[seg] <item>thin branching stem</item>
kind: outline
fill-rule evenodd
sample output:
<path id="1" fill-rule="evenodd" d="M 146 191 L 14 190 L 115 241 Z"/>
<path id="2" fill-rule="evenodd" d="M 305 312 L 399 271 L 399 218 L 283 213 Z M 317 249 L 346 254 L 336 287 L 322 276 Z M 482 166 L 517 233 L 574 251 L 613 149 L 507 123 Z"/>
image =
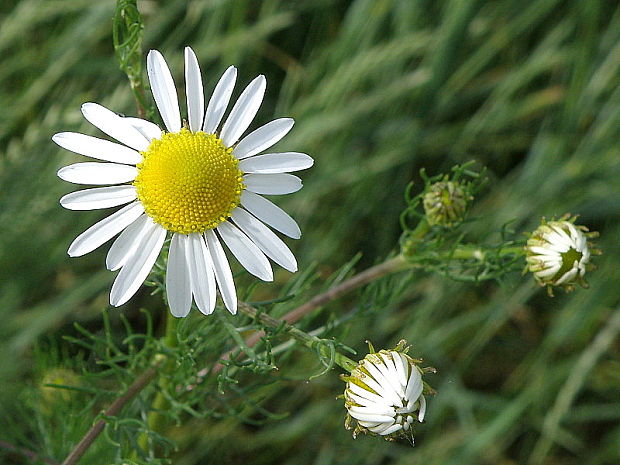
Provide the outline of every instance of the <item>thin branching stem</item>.
<path id="1" fill-rule="evenodd" d="M 318 348 L 322 356 L 327 357 L 331 356 L 327 347 L 321 344 L 321 340 L 315 336 L 309 334 L 295 327 L 269 315 L 246 303 L 242 302 L 239 305 L 239 311 L 251 317 L 259 320 L 264 324 L 272 328 L 281 328 L 287 334 L 303 344 L 307 347 L 313 349 Z M 356 367 L 357 363 L 336 351 L 333 354 L 333 362 L 344 369 L 350 371 Z"/>
<path id="2" fill-rule="evenodd" d="M 139 376 L 129 387 L 124 394 L 116 399 L 104 413 L 104 417 L 109 417 L 116 416 L 125 405 L 139 393 L 152 381 L 157 377 L 161 363 L 164 359 L 156 359 L 155 364 Z M 72 465 L 77 464 L 80 459 L 103 430 L 106 422 L 105 420 L 99 420 L 92 426 L 80 441 L 62 463 L 62 465 Z"/>
<path id="3" fill-rule="evenodd" d="M 292 310 L 277 321 L 277 326 L 282 325 L 283 322 L 291 325 L 298 321 L 304 316 L 332 301 L 364 285 L 374 281 L 384 276 L 406 269 L 409 265 L 401 254 L 397 256 L 357 274 L 323 293 L 319 294 L 304 304 Z M 247 338 L 245 342 L 247 346 L 252 347 L 266 334 L 262 331 L 258 331 Z M 211 372 L 219 372 L 224 366 L 218 363 L 212 368 Z M 233 350 L 224 354 L 221 358 L 225 360 L 229 359 L 235 351 Z M 240 310 L 249 307 L 247 304 L 240 303 Z"/>
<path id="4" fill-rule="evenodd" d="M 362 286 L 388 275 L 416 266 L 414 262 L 409 261 L 401 254 L 353 276 L 323 293 L 317 295 L 305 303 L 292 310 L 279 319 L 275 320 L 279 323 L 275 327 L 284 323 L 291 325 L 298 321 L 306 315 L 332 301 Z M 447 258 L 463 260 L 468 259 L 475 259 L 482 260 L 487 252 L 484 248 L 465 246 L 458 246 Z M 427 221 L 421 221 L 416 229 L 412 231 L 412 237 L 421 240 L 429 231 Z M 265 336 L 265 331 L 258 331 L 246 338 L 245 343 L 248 347 L 252 347 Z M 523 247 L 508 247 L 500 251 L 502 255 L 522 254 Z M 236 349 L 227 352 L 221 356 L 221 360 L 229 360 L 236 351 Z M 213 366 L 211 373 L 218 373 L 224 366 L 218 363 Z M 261 321 L 269 326 L 273 326 L 261 315 Z M 240 310 L 247 308 L 248 304 L 240 303 Z M 204 375 L 208 372 L 204 370 L 199 375 Z M 411 249 L 409 253 L 415 253 Z"/>
<path id="5" fill-rule="evenodd" d="M 161 376 L 159 383 L 159 389 L 151 406 L 151 410 L 147 416 L 147 426 L 150 431 L 161 431 L 164 425 L 165 420 L 161 413 L 168 405 L 168 401 L 164 393 L 167 389 L 169 384 L 169 380 L 167 376 Z M 165 346 L 172 349 L 177 347 L 178 343 L 177 329 L 179 320 L 167 311 L 166 328 L 163 338 L 163 342 Z M 143 431 L 138 438 L 138 446 L 144 451 L 148 451 L 149 441 L 149 435 L 147 431 Z M 167 360 L 162 367 L 163 373 L 169 373 L 173 366 L 171 360 Z"/>

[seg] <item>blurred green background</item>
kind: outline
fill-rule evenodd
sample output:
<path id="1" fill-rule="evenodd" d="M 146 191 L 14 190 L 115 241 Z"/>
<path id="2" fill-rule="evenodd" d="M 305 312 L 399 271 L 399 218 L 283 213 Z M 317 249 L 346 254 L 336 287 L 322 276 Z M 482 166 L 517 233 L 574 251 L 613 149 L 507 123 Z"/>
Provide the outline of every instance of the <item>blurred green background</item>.
<path id="1" fill-rule="evenodd" d="M 505 222 L 518 231 L 534 230 L 541 218 L 580 213 L 579 222 L 601 232 L 596 271 L 588 275 L 591 288 L 550 298 L 527 276 L 512 276 L 503 283 L 464 284 L 424 273 L 394 278 L 390 285 L 400 288 L 399 299 L 369 311 L 367 293 L 349 296 L 326 307 L 319 319 L 300 323 L 308 331 L 330 317 L 355 312 L 347 331 L 336 335 L 364 355 L 366 338 L 379 347 L 390 347 L 403 337 L 413 345 L 412 353 L 439 370 L 428 380 L 439 392 L 430 402 L 426 423 L 418 426 L 415 447 L 368 437 L 354 439 L 343 427 L 344 408 L 336 396 L 345 388 L 334 372 L 308 381 L 322 367 L 302 349 L 278 362 L 277 383 L 262 392 L 260 407 L 285 418 L 271 420 L 257 410 L 241 417 L 185 419 L 167 433 L 179 443 L 171 462 L 177 465 L 236 463 L 268 464 L 581 465 L 620 465 L 620 352 L 618 310 L 620 299 L 620 226 L 620 2 L 597 0 L 356 0 L 352 1 L 290 0 L 208 0 L 202 1 L 139 1 L 145 24 L 144 52 L 155 47 L 164 53 L 181 88 L 183 47 L 190 44 L 200 61 L 208 94 L 227 65 L 237 65 L 243 85 L 260 72 L 268 77 L 267 97 L 252 127 L 282 116 L 294 117 L 297 125 L 279 147 L 312 154 L 316 166 L 301 175 L 306 187 L 298 194 L 275 200 L 298 220 L 304 234 L 301 241 L 288 241 L 303 271 L 314 265 L 319 281 L 361 252 L 357 270 L 375 264 L 397 247 L 404 189 L 423 166 L 432 176 L 471 159 L 489 168 L 490 184 L 475 202 L 468 239 L 492 242 Z M 96 415 L 113 397 L 104 398 L 83 416 L 49 411 L 63 396 L 47 399 L 39 388 L 57 365 L 80 371 L 92 355 L 62 338 L 75 333 L 74 321 L 99 334 L 113 274 L 104 270 L 105 247 L 80 259 L 69 259 L 65 251 L 74 237 L 102 216 L 102 212 L 68 212 L 59 207 L 60 196 L 74 189 L 56 177 L 57 168 L 81 158 L 56 147 L 49 139 L 56 132 L 71 130 L 98 135 L 81 117 L 79 104 L 91 100 L 128 115 L 136 114 L 129 86 L 114 57 L 111 34 L 113 1 L 67 0 L 4 0 L 0 5 L 0 372 L 0 464 L 47 463 L 9 451 L 9 444 L 27 448 L 59 464 Z M 138 308 L 147 307 L 160 319 L 160 300 L 143 290 L 128 305 L 113 311 L 113 332 L 123 335 L 117 314 L 122 313 L 138 327 L 145 321 Z M 100 437 L 87 463 L 111 463 L 119 457 L 108 438 Z M 270 299 L 292 276 L 280 269 L 274 287 L 260 286 L 260 296 Z M 195 314 L 194 324 L 219 324 Z M 316 292 L 311 288 L 297 299 L 308 299 Z"/>

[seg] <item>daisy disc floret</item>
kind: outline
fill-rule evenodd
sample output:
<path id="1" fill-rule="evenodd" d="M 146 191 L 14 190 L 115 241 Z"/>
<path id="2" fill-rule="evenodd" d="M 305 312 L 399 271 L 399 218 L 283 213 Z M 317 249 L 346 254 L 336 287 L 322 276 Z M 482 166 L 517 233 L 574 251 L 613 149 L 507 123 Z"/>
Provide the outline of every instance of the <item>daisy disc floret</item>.
<path id="1" fill-rule="evenodd" d="M 166 269 L 166 289 L 168 304 L 173 315 L 180 317 L 188 315 L 193 301 L 202 313 L 209 314 L 214 311 L 217 288 L 227 309 L 233 313 L 237 311 L 237 298 L 231 270 L 223 245 L 225 245 L 247 271 L 265 281 L 273 281 L 273 272 L 268 258 L 293 273 L 297 270 L 297 261 L 287 246 L 271 229 L 296 239 L 302 234 L 292 217 L 263 196 L 293 193 L 301 188 L 301 179 L 289 173 L 312 167 L 312 157 L 298 152 L 261 153 L 280 141 L 292 128 L 294 121 L 289 118 L 280 118 L 265 124 L 242 138 L 261 105 L 266 87 L 265 76 L 258 76 L 244 89 L 221 126 L 235 85 L 237 70 L 231 66 L 223 74 L 205 107 L 201 73 L 194 53 L 188 46 L 185 50 L 185 93 L 187 97 L 187 125 L 183 127 L 176 91 L 171 73 L 162 55 L 153 49 L 147 56 L 147 71 L 155 102 L 165 126 L 165 131 L 153 123 L 139 118 L 122 117 L 95 102 L 82 104 L 82 113 L 89 122 L 120 143 L 76 133 L 66 132 L 53 135 L 53 141 L 63 148 L 103 162 L 78 163 L 59 169 L 60 179 L 77 184 L 101 186 L 66 194 L 60 204 L 71 210 L 89 210 L 125 206 L 78 235 L 69 248 L 69 256 L 79 256 L 89 253 L 118 235 L 107 253 L 106 266 L 111 270 L 120 270 L 110 292 L 110 303 L 115 306 L 123 305 L 135 294 L 152 269 L 170 232 L 171 238 Z"/>
<path id="2" fill-rule="evenodd" d="M 166 133 L 159 139 L 153 140 L 143 155 L 143 160 L 137 167 L 139 171 L 134 183 L 138 198 L 145 208 L 145 213 L 167 230 L 184 234 L 201 233 L 214 228 L 231 216 L 232 212 L 239 206 L 241 194 L 244 188 L 242 173 L 238 168 L 239 160 L 232 155 L 232 149 L 226 147 L 216 135 L 202 132 L 192 132 L 184 128 L 179 133 Z"/>
<path id="3" fill-rule="evenodd" d="M 573 224 L 576 218 L 565 216 L 561 219 L 547 222 L 543 219 L 542 223 L 530 236 L 525 247 L 527 264 L 526 271 L 530 271 L 541 286 L 547 286 L 548 290 L 552 296 L 552 287 L 561 287 L 568 291 L 573 290 L 576 283 L 586 288 L 587 286 L 584 276 L 587 270 L 591 268 L 590 262 L 591 254 L 599 252 L 591 248 L 588 238 L 598 236 L 593 232 L 588 232 L 587 228 Z"/>
<path id="4" fill-rule="evenodd" d="M 347 383 L 344 395 L 346 408 L 348 412 L 345 426 L 349 429 L 354 429 L 354 438 L 360 433 L 368 433 L 381 436 L 388 440 L 407 438 L 413 445 L 413 427 L 415 422 L 423 422 L 426 411 L 426 399 L 423 394 L 425 390 L 430 393 L 430 388 L 425 389 L 422 377 L 423 372 L 408 354 L 403 340 L 394 350 L 381 350 L 375 353 L 371 345 L 371 351 L 350 374 L 341 378 Z"/>

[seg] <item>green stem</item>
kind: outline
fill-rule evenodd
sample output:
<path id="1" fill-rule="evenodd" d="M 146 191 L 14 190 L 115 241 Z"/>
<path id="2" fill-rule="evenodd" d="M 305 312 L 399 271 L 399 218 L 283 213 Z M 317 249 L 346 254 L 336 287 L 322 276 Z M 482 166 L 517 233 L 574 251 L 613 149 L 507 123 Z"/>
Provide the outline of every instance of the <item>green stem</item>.
<path id="1" fill-rule="evenodd" d="M 169 403 L 164 393 L 168 390 L 170 381 L 168 376 L 175 366 L 173 360 L 167 360 L 162 364 L 161 375 L 158 383 L 159 389 L 151 406 L 151 410 L 147 416 L 147 422 L 148 430 L 141 433 L 138 438 L 137 442 L 140 449 L 145 452 L 149 450 L 149 436 L 148 431 L 161 431 L 165 425 L 165 417 L 160 413 L 169 407 Z M 164 345 L 168 348 L 176 348 L 178 344 L 177 328 L 179 319 L 175 317 L 169 312 L 167 312 L 166 326 L 165 333 L 162 339 Z M 137 451 L 134 451 L 134 458 L 137 458 Z"/>
<path id="2" fill-rule="evenodd" d="M 164 338 L 164 343 L 167 347 L 172 348 L 176 348 L 178 345 L 178 323 L 180 319 L 175 317 L 168 311 L 166 323 L 166 328 Z"/>
<path id="3" fill-rule="evenodd" d="M 152 366 L 148 369 L 131 384 L 123 395 L 116 399 L 104 413 L 105 417 L 109 417 L 116 416 L 124 406 L 140 392 L 153 380 L 157 377 L 162 360 L 156 358 Z M 103 430 L 105 426 L 105 420 L 99 420 L 93 425 L 62 463 L 62 465 L 76 465 L 80 459 Z"/>
<path id="4" fill-rule="evenodd" d="M 311 335 L 281 320 L 261 312 L 257 309 L 243 302 L 239 302 L 239 311 L 253 318 L 257 319 L 267 326 L 274 328 L 278 328 L 290 336 L 307 347 L 314 350 L 317 349 L 321 355 L 327 358 L 333 358 L 334 363 L 349 372 L 357 366 L 357 363 L 339 352 L 332 352 L 321 339 Z"/>
<path id="5" fill-rule="evenodd" d="M 298 321 L 304 316 L 347 293 L 387 275 L 401 271 L 412 266 L 402 255 L 398 255 L 355 275 L 324 292 L 315 296 L 307 302 L 285 314 L 280 320 L 261 313 L 261 321 L 268 325 L 274 324 L 278 327 L 284 324 L 288 327 Z M 262 331 L 257 331 L 244 340 L 247 347 L 252 347 L 266 334 Z M 218 373 L 224 366 L 220 363 L 216 363 L 210 370 L 204 369 L 199 374 L 200 380 L 208 373 Z M 249 312 L 248 315 L 254 316 L 255 308 L 240 302 L 239 307 L 242 312 Z M 339 359 L 344 364 L 336 363 L 344 369 L 349 370 L 349 362 L 354 363 L 348 359 Z M 222 354 L 221 359 L 228 360 L 233 356 L 235 349 Z M 270 318 L 272 324 L 268 322 Z"/>
<path id="6" fill-rule="evenodd" d="M 424 238 L 431 229 L 431 225 L 427 222 L 426 218 L 422 218 L 414 229 L 407 232 L 401 240 L 401 247 L 402 253 L 405 258 L 413 258 L 417 251 L 418 246 L 421 244 Z"/>
<path id="7" fill-rule="evenodd" d="M 449 258 L 460 260 L 475 259 L 480 261 L 484 260 L 488 252 L 492 250 L 494 254 L 497 254 L 496 249 L 487 249 L 476 246 L 466 245 L 457 246 L 453 251 L 447 253 L 441 258 L 451 259 Z M 514 247 L 510 247 L 502 248 L 499 252 L 499 256 L 516 255 L 524 255 L 524 250 L 523 246 L 516 246 Z"/>
<path id="8" fill-rule="evenodd" d="M 114 49 L 121 69 L 128 77 L 131 89 L 135 99 L 138 116 L 144 118 L 149 107 L 146 100 L 142 61 L 142 41 L 144 26 L 142 18 L 137 6 L 137 0 L 117 0 L 112 30 Z"/>

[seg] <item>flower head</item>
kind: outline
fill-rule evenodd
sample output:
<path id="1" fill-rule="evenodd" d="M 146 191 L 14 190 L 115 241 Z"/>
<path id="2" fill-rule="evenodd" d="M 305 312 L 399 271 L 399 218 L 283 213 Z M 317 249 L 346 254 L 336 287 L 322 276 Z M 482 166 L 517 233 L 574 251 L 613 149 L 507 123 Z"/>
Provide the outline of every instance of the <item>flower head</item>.
<path id="1" fill-rule="evenodd" d="M 595 237 L 597 233 L 591 233 L 583 226 L 578 226 L 574 224 L 576 217 L 571 218 L 565 216 L 560 220 L 547 222 L 543 219 L 542 224 L 533 232 L 528 240 L 525 248 L 527 265 L 526 270 L 532 272 L 537 282 L 542 286 L 547 286 L 549 293 L 552 294 L 552 287 L 562 287 L 568 291 L 573 290 L 576 282 L 586 288 L 588 286 L 583 277 L 589 267 L 591 252 L 599 252 L 589 247 L 588 237 Z"/>
<path id="2" fill-rule="evenodd" d="M 344 395 L 345 403 L 348 413 L 345 425 L 349 430 L 354 427 L 350 424 L 355 419 L 354 438 L 361 432 L 379 435 L 390 441 L 406 436 L 413 444 L 413 422 L 423 422 L 426 411 L 426 400 L 422 392 L 431 393 L 430 388 L 425 388 L 422 378 L 423 371 L 418 367 L 415 360 L 408 356 L 404 340 L 393 350 L 381 350 L 375 353 L 371 345 L 371 351 L 350 374 L 341 378 L 347 383 Z"/>
<path id="3" fill-rule="evenodd" d="M 444 180 L 431 184 L 428 188 L 423 197 L 423 204 L 427 220 L 431 226 L 436 225 L 447 227 L 452 227 L 464 220 L 471 196 L 466 191 L 458 182 Z"/>
<path id="4" fill-rule="evenodd" d="M 188 124 L 183 127 L 174 83 L 164 57 L 153 49 L 147 56 L 147 70 L 154 99 L 166 129 L 162 130 L 154 123 L 137 118 L 122 117 L 94 102 L 82 104 L 82 113 L 87 120 L 119 143 L 77 133 L 65 132 L 54 135 L 52 139 L 63 148 L 104 162 L 77 163 L 60 169 L 57 176 L 68 182 L 101 186 L 67 194 L 60 201 L 63 207 L 74 210 L 89 210 L 125 206 L 80 234 L 69 247 L 69 256 L 81 256 L 94 250 L 120 233 L 108 252 L 105 265 L 111 270 L 120 270 L 111 288 L 110 303 L 117 307 L 131 299 L 151 270 L 170 232 L 171 238 L 166 274 L 166 291 L 171 312 L 178 317 L 188 315 L 193 299 L 201 312 L 208 314 L 214 310 L 217 287 L 228 310 L 236 313 L 237 299 L 231 269 L 222 245 L 222 241 L 247 271 L 265 281 L 272 281 L 273 273 L 268 258 L 293 273 L 297 268 L 296 259 L 287 246 L 268 226 L 291 238 L 299 238 L 301 234 L 295 220 L 263 196 L 293 193 L 301 188 L 301 179 L 288 173 L 309 168 L 314 162 L 308 155 L 295 152 L 259 154 L 281 140 L 292 128 L 294 121 L 289 118 L 275 119 L 241 138 L 259 109 L 266 87 L 265 76 L 259 75 L 243 91 L 220 128 L 235 85 L 237 70 L 232 66 L 222 75 L 205 109 L 201 74 L 195 54 L 188 46 L 185 50 L 185 71 Z"/>

